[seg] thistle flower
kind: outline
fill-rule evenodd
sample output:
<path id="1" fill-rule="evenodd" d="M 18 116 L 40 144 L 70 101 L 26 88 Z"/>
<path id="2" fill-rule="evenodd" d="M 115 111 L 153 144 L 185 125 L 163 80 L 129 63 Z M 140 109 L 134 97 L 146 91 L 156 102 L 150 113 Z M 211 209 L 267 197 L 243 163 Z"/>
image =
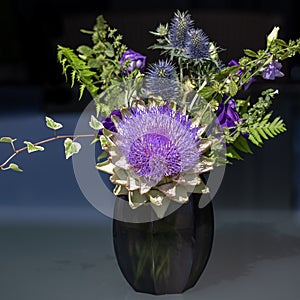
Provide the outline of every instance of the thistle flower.
<path id="1" fill-rule="evenodd" d="M 116 142 L 121 152 L 125 157 L 131 168 L 137 175 L 146 178 L 147 182 L 152 182 L 156 184 L 165 176 L 175 176 L 182 172 L 188 171 L 197 164 L 200 154 L 197 150 L 200 141 L 197 136 L 198 128 L 193 128 L 191 123 L 186 116 L 167 107 L 152 107 L 148 109 L 137 110 L 134 114 L 124 118 L 118 125 L 118 132 Z"/>
<path id="2" fill-rule="evenodd" d="M 185 50 L 188 56 L 189 57 L 193 59 L 206 59 L 210 57 L 209 46 L 209 42 L 208 38 L 202 29 L 190 29 L 188 33 L 187 44 L 186 42 Z"/>
<path id="3" fill-rule="evenodd" d="M 176 72 L 175 67 L 170 61 L 164 60 L 159 60 L 158 62 L 151 65 L 146 73 L 145 82 L 146 89 L 155 97 L 161 96 L 165 100 L 172 100 L 177 98 L 179 94 L 179 85 Z"/>
<path id="4" fill-rule="evenodd" d="M 214 161 L 203 155 L 211 145 L 211 140 L 199 138 L 204 129 L 191 122 L 189 116 L 184 114 L 179 110 L 172 109 L 169 104 L 159 105 L 154 101 L 147 107 L 141 104 L 123 112 L 123 119 L 113 116 L 113 120 L 116 125 L 116 133 L 106 133 L 102 147 L 109 154 L 109 159 L 105 162 L 97 164 L 97 169 L 113 175 L 109 178 L 116 186 L 115 195 L 128 194 L 130 207 L 135 208 L 150 201 L 157 205 L 162 205 L 162 198 L 167 197 L 181 203 L 188 201 L 189 193 L 195 190 L 201 193 L 205 192 L 205 186 L 199 175 L 212 169 Z"/>
<path id="5" fill-rule="evenodd" d="M 169 39 L 172 46 L 172 47 L 180 49 L 184 49 L 187 41 L 188 35 L 188 31 L 192 28 L 193 22 L 190 15 L 184 12 L 183 13 L 179 12 L 177 12 L 174 17 L 171 21 L 171 23 L 169 31 Z"/>

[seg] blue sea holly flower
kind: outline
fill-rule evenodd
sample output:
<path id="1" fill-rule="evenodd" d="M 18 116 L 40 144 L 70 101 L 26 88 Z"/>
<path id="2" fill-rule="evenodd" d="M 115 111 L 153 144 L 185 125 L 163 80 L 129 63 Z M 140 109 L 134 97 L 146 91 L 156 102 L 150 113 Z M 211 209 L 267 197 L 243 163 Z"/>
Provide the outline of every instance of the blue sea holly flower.
<path id="1" fill-rule="evenodd" d="M 263 70 L 262 75 L 263 78 L 269 80 L 275 80 L 275 77 L 283 77 L 284 75 L 285 74 L 281 72 L 282 64 L 276 60 L 274 60 Z"/>
<path id="2" fill-rule="evenodd" d="M 192 27 L 193 26 L 193 22 L 190 15 L 186 13 L 177 12 L 174 17 L 171 21 L 169 32 L 169 39 L 172 46 L 172 47 L 180 49 L 184 49 L 187 41 L 188 36 L 188 32 Z"/>
<path id="3" fill-rule="evenodd" d="M 185 50 L 188 56 L 189 57 L 193 59 L 206 59 L 210 57 L 209 46 L 209 40 L 205 33 L 204 33 L 202 29 L 192 29 L 188 31 L 188 36 L 186 45 Z"/>
<path id="4" fill-rule="evenodd" d="M 151 95 L 158 97 L 163 97 L 161 98 L 168 101 L 176 99 L 179 95 L 179 83 L 177 79 L 177 75 L 175 67 L 170 61 L 164 60 L 159 60 L 158 63 L 151 64 L 146 73 L 145 80 L 145 84 L 146 88 Z"/>
<path id="5" fill-rule="evenodd" d="M 131 73 L 133 70 L 138 69 L 143 73 L 145 69 L 146 61 L 146 56 L 144 56 L 141 54 L 131 49 L 129 49 L 122 54 L 120 61 L 121 66 L 124 66 L 126 61 L 130 60 L 129 66 L 125 69 L 122 70 L 123 74 Z"/>

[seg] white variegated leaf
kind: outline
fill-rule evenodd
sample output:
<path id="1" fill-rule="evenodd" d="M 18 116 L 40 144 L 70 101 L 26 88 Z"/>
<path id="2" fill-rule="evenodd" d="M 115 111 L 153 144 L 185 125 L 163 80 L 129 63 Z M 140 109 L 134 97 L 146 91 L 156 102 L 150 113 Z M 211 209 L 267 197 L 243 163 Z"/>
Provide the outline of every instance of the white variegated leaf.
<path id="1" fill-rule="evenodd" d="M 64 141 L 65 153 L 66 159 L 67 159 L 76 154 L 80 151 L 81 147 L 80 143 L 76 142 L 69 138 L 68 138 Z"/>
<path id="2" fill-rule="evenodd" d="M 108 160 L 106 160 L 106 161 L 98 163 L 96 166 L 97 171 L 98 170 L 112 175 L 113 173 L 114 175 L 114 171 L 113 171 L 115 167 L 115 165 L 114 165 Z"/>

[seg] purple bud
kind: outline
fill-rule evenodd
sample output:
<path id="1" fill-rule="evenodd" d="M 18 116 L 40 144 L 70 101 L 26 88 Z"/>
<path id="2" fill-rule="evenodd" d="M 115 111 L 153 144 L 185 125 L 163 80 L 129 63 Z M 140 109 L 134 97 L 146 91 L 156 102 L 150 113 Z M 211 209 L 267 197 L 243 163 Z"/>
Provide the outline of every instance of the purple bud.
<path id="1" fill-rule="evenodd" d="M 127 60 L 130 60 L 130 63 L 127 69 L 123 69 L 122 71 L 125 75 L 131 72 L 136 69 L 138 69 L 143 73 L 145 69 L 146 61 L 146 56 L 144 56 L 141 54 L 131 49 L 129 49 L 123 53 L 121 58 L 120 61 L 121 66 L 125 66 L 124 65 Z"/>

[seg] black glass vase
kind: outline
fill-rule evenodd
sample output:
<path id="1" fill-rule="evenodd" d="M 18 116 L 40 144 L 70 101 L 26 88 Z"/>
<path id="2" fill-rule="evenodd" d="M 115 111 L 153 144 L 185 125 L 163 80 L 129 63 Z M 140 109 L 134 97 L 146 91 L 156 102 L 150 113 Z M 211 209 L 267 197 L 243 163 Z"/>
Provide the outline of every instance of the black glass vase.
<path id="1" fill-rule="evenodd" d="M 114 219 L 113 224 L 113 239 L 116 258 L 120 269 L 127 281 L 134 290 L 138 292 L 160 295 L 165 294 L 179 294 L 193 287 L 199 279 L 207 264 L 211 252 L 214 232 L 214 219 L 212 202 L 210 202 L 203 208 L 199 208 L 200 194 L 190 194 L 190 201 L 180 207 L 172 213 L 161 219 L 154 221 L 143 223 L 130 223 L 124 222 Z"/>

